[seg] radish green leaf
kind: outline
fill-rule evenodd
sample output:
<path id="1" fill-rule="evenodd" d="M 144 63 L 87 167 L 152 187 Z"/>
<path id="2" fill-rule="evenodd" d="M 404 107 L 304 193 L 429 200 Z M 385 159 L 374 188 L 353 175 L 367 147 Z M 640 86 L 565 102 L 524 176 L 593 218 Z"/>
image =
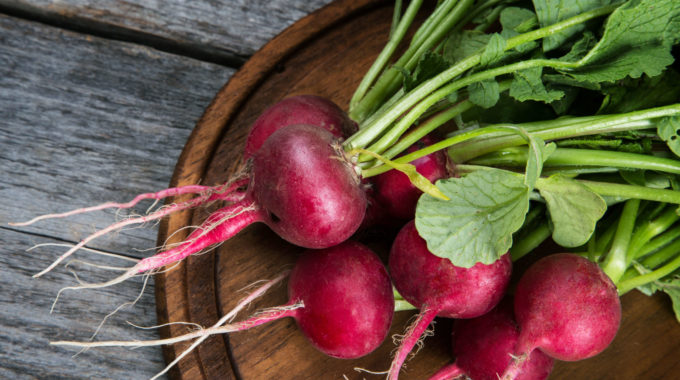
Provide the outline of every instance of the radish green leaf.
<path id="1" fill-rule="evenodd" d="M 479 262 L 490 264 L 507 252 L 512 244 L 512 234 L 522 226 L 529 204 L 529 192 L 522 175 L 498 169 L 485 169 L 470 173 L 461 178 L 452 178 L 438 181 L 437 186 L 451 200 L 443 201 L 427 195 L 421 196 L 417 207 L 415 224 L 420 234 L 426 241 L 429 250 L 437 256 L 447 258 L 456 266 L 470 267 Z"/>

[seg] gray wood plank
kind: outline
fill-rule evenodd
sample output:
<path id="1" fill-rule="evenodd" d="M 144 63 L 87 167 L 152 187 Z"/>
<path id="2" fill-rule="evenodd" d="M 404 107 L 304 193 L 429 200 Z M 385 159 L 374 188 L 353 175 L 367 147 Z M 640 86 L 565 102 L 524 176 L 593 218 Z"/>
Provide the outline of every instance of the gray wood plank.
<path id="1" fill-rule="evenodd" d="M 0 6 L 8 9 L 12 9 L 65 23 L 95 27 L 94 22 L 103 26 L 109 26 L 115 34 L 126 34 L 124 30 L 137 32 L 144 35 L 146 39 L 160 39 L 172 41 L 178 45 L 199 47 L 203 51 L 217 55 L 227 52 L 239 57 L 248 57 L 267 41 L 298 19 L 330 2 L 332 0 L 235 0 L 225 1 L 203 0 L 196 1 L 170 0 L 164 2 L 137 0 L 65 0 L 56 2 L 51 0 L 0 0 Z"/>
<path id="2" fill-rule="evenodd" d="M 21 221 L 46 213 L 59 212 L 109 201 L 127 201 L 138 193 L 165 188 L 169 182 L 174 165 L 189 133 L 214 95 L 233 73 L 233 69 L 160 52 L 146 47 L 86 36 L 0 15 L 0 200 L 0 224 L 5 225 L 10 221 Z M 74 242 L 116 220 L 110 210 L 62 220 L 45 221 L 20 230 Z M 147 249 L 155 245 L 156 229 L 152 227 L 129 230 L 95 241 L 94 247 L 111 251 L 125 252 L 138 257 L 146 255 L 131 248 Z M 33 254 L 43 254 L 41 249 Z"/>
<path id="3" fill-rule="evenodd" d="M 35 279 L 31 277 L 37 268 L 48 264 L 47 256 L 24 252 L 27 241 L 34 243 L 54 242 L 49 239 L 28 236 L 0 228 L 0 240 L 3 248 L 0 257 L 0 342 L 0 378 L 7 379 L 141 379 L 148 378 L 159 372 L 164 366 L 160 347 L 150 347 L 137 349 L 109 348 L 91 349 L 73 358 L 78 349 L 50 346 L 48 342 L 58 340 L 88 340 L 106 314 L 114 310 L 120 305 L 135 299 L 141 291 L 143 282 L 141 278 L 135 278 L 124 284 L 107 289 L 64 292 L 51 315 L 50 308 L 59 288 L 76 284 L 75 280 L 67 270 L 60 268 L 42 278 Z M 151 326 L 156 324 L 152 280 L 136 305 L 123 308 L 106 322 L 95 339 L 108 340 L 156 339 L 158 333 L 154 330 L 141 330 L 128 325 L 126 320 L 141 326 Z M 89 270 L 78 270 L 87 274 L 87 281 L 102 281 L 112 276 L 111 272 Z M 130 265 L 124 260 L 99 258 L 98 262 L 110 265 Z"/>

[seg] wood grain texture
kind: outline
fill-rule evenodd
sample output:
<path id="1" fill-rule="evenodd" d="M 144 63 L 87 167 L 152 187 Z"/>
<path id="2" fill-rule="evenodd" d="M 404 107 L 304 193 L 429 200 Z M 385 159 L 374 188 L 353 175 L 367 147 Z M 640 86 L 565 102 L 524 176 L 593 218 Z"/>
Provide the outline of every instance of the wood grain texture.
<path id="1" fill-rule="evenodd" d="M 24 220 L 47 212 L 59 212 L 111 200 L 124 201 L 139 193 L 167 187 L 176 161 L 188 135 L 214 94 L 235 70 L 157 51 L 147 47 L 92 37 L 0 15 L 0 215 L 0 241 L 3 247 L 0 262 L 0 378 L 102 378 L 125 379 L 148 378 L 164 367 L 160 348 L 133 350 L 128 349 L 92 350 L 73 359 L 76 350 L 47 346 L 48 341 L 56 339 L 88 339 L 102 318 L 120 304 L 133 300 L 140 289 L 138 280 L 109 289 L 65 293 L 54 314 L 49 315 L 49 307 L 59 288 L 77 283 L 66 269 L 60 268 L 40 279 L 30 277 L 67 249 L 63 247 L 45 247 L 26 253 L 33 244 L 73 242 L 115 220 L 114 212 L 99 212 L 61 220 L 45 221 L 30 227 L 7 227 L 7 222 Z M 152 282 L 136 307 L 122 313 L 102 330 L 101 339 L 141 339 L 157 337 L 157 331 L 142 331 L 125 324 L 126 319 L 144 326 L 156 324 Z M 128 230 L 94 241 L 93 248 L 143 257 L 149 253 L 136 250 L 155 246 L 157 232 L 154 225 L 145 228 Z M 77 257 L 102 264 L 113 261 L 81 252 Z M 88 280 L 99 281 L 114 276 L 108 271 Z M 89 273 L 90 268 L 77 267 L 79 274 Z M 115 265 L 131 265 L 117 260 Z"/>
<path id="2" fill-rule="evenodd" d="M 234 70 L 163 53 L 144 47 L 89 37 L 7 17 L 0 16 L 0 139 L 4 142 L 0 151 L 0 198 L 0 223 L 26 220 L 45 213 L 59 212 L 109 201 L 127 201 L 136 194 L 168 187 L 173 165 L 189 133 L 214 94 Z M 68 241 L 76 241 L 116 220 L 113 210 L 60 220 L 45 221 L 19 230 L 50 236 Z M 155 228 L 127 230 L 96 241 L 91 246 L 141 257 L 147 254 L 133 250 L 152 248 L 155 244 Z"/>
<path id="3" fill-rule="evenodd" d="M 38 14 L 42 17 L 58 20 L 63 23 L 85 24 L 89 27 L 95 27 L 94 23 L 99 24 L 100 30 L 105 31 L 107 27 L 117 34 L 125 34 L 129 36 L 129 32 L 135 32 L 147 39 L 160 39 L 173 42 L 180 46 L 193 46 L 209 54 L 220 56 L 226 53 L 242 59 L 248 57 L 282 30 L 307 14 L 330 2 L 330 0 L 276 0 L 270 1 L 254 0 L 235 0 L 225 1 L 203 0 L 194 1 L 176 0 L 164 1 L 126 0 L 64 0 L 60 1 L 44 0 L 1 0 L 0 5 L 12 9 L 16 9 L 29 14 Z"/>
<path id="4" fill-rule="evenodd" d="M 2 247 L 0 258 L 0 347 L 0 379 L 54 379 L 58 378 L 79 379 L 132 379 L 149 378 L 165 367 L 159 348 L 127 349 L 93 349 L 73 358 L 78 349 L 49 346 L 49 342 L 57 340 L 88 340 L 104 317 L 124 303 L 133 301 L 142 289 L 143 282 L 141 278 L 134 279 L 123 286 L 103 290 L 67 291 L 63 293 L 52 314 L 49 310 L 60 288 L 78 284 L 68 271 L 58 270 L 39 279 L 31 278 L 37 268 L 49 265 L 50 258 L 46 255 L 25 252 L 27 244 L 57 242 L 51 239 L 35 237 L 0 229 L 0 240 Z M 136 305 L 124 308 L 108 320 L 99 333 L 96 339 L 154 339 L 157 335 L 156 330 L 140 330 L 128 325 L 126 320 L 141 326 L 152 326 L 156 324 L 152 283 L 150 283 Z M 90 268 L 75 266 L 87 281 L 102 281 L 112 275 L 110 271 L 94 271 Z M 130 265 L 122 260 L 97 258 L 98 263 L 110 265 Z"/>

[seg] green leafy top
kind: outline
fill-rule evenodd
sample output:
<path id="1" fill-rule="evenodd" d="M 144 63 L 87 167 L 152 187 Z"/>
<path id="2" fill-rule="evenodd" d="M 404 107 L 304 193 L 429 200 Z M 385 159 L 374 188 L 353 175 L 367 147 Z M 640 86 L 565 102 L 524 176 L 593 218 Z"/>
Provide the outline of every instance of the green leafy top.
<path id="1" fill-rule="evenodd" d="M 580 68 L 569 74 L 580 80 L 595 82 L 611 82 L 628 77 L 637 78 L 644 74 L 652 77 L 661 74 L 664 69 L 674 61 L 671 51 L 672 45 L 677 42 L 680 37 L 680 3 L 676 0 L 638 0 L 627 2 L 611 14 L 607 21 L 603 35 L 599 42 L 579 62 Z"/>

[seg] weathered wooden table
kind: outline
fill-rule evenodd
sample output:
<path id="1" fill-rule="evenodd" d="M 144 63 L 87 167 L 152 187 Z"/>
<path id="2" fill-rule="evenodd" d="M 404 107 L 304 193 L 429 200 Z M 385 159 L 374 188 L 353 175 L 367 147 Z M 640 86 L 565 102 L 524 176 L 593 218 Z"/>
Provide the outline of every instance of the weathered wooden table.
<path id="1" fill-rule="evenodd" d="M 31 277 L 66 249 L 61 246 L 43 246 L 29 252 L 25 249 L 37 244 L 72 244 L 93 231 L 108 225 L 115 216 L 113 212 L 98 212 L 67 219 L 42 222 L 28 227 L 8 227 L 8 222 L 26 220 L 43 213 L 58 212 L 111 200 L 124 201 L 141 192 L 167 187 L 176 161 L 190 131 L 217 91 L 252 53 L 286 27 L 330 0 L 289 0 L 255 1 L 246 0 L 196 1 L 1 0 L 0 9 L 0 217 L 0 378 L 137 379 L 150 377 L 164 367 L 160 348 L 91 350 L 72 358 L 75 350 L 49 346 L 47 342 L 60 339 L 88 339 L 106 315 L 127 302 L 135 301 L 143 287 L 142 279 L 102 290 L 64 292 L 51 314 L 49 310 L 60 288 L 78 284 L 69 270 L 62 267 L 36 280 Z M 152 280 L 135 306 L 125 306 L 102 327 L 99 339 L 155 338 L 157 332 L 132 328 L 126 321 L 145 327 L 156 323 Z M 148 253 L 130 251 L 130 247 L 152 248 L 156 242 L 156 227 L 146 226 L 96 240 L 90 247 L 101 251 L 138 258 Z M 102 270 L 83 280 L 95 281 L 110 277 L 111 272 Z M 130 265 L 123 260 L 96 258 L 98 262 L 121 266 Z"/>
<path id="2" fill-rule="evenodd" d="M 209 1 L 79 0 L 0 0 L 0 247 L 0 379 L 48 378 L 87 379 L 147 379 L 165 366 L 160 348 L 131 349 L 93 349 L 73 357 L 75 349 L 49 346 L 51 340 L 86 340 L 97 330 L 99 340 L 156 339 L 157 331 L 128 325 L 151 326 L 157 323 L 152 281 L 137 278 L 107 289 L 64 291 L 50 312 L 60 289 L 78 284 L 78 280 L 96 282 L 113 277 L 110 266 L 130 266 L 124 258 L 136 259 L 148 256 L 149 251 L 133 251 L 131 247 L 152 250 L 156 243 L 157 229 L 152 225 L 126 230 L 95 240 L 89 247 L 112 257 L 80 253 L 69 267 L 61 266 L 37 280 L 32 277 L 73 244 L 119 217 L 112 210 L 80 215 L 64 220 L 48 220 L 25 227 L 9 226 L 8 222 L 26 220 L 41 214 L 59 212 L 108 201 L 127 201 L 136 194 L 166 187 L 188 135 L 218 90 L 259 47 L 297 20 L 332 0 Z M 680 336 L 667 299 L 659 295 L 650 300 L 635 291 L 623 298 L 624 318 L 616 344 L 595 361 L 557 364 L 555 379 L 595 378 L 600 379 L 678 379 L 680 366 L 677 355 Z M 95 261 L 100 267 L 89 266 L 83 261 Z"/>

